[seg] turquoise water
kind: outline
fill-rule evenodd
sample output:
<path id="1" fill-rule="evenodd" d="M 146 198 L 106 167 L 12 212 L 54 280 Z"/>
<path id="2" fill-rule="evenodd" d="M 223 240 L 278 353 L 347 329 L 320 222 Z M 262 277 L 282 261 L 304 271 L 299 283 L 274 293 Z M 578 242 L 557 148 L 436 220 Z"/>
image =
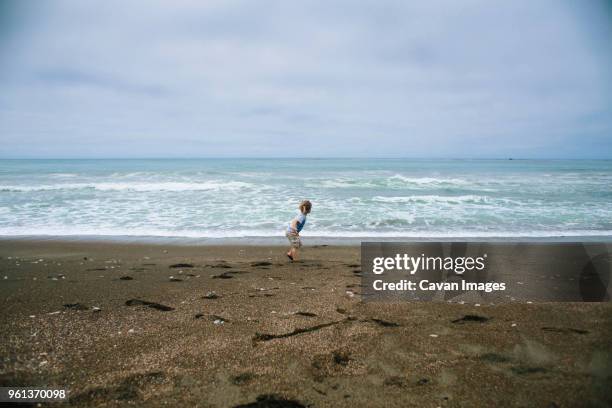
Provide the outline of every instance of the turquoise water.
<path id="1" fill-rule="evenodd" d="M 69 236 L 137 236 L 213 238 L 281 236 L 285 225 L 294 214 L 299 201 L 305 198 L 312 200 L 314 207 L 303 233 L 306 237 L 403 237 L 426 238 L 462 237 L 511 237 L 612 236 L 612 161 L 442 160 L 376 159 L 199 159 L 195 160 L 0 160 L 0 236 L 36 235 Z"/>

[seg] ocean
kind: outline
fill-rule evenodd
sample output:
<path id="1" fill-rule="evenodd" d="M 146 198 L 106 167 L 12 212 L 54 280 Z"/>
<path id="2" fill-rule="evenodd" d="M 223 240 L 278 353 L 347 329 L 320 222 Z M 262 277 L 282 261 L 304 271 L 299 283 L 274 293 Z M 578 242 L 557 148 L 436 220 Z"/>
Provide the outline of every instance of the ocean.
<path id="1" fill-rule="evenodd" d="M 310 199 L 314 204 L 302 236 L 341 241 L 349 239 L 466 239 L 595 238 L 612 238 L 612 161 L 554 160 L 435 160 L 393 159 L 135 159 L 131 160 L 0 160 L 0 237 L 51 237 L 178 238 L 207 240 L 236 238 L 245 239 L 283 238 L 283 232 L 302 199 Z"/>

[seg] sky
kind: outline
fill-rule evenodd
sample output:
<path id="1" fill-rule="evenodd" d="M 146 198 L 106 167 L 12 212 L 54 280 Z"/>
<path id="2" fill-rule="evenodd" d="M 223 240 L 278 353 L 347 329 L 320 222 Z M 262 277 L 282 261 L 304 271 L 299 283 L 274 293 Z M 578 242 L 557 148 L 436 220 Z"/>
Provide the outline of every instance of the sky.
<path id="1" fill-rule="evenodd" d="M 77 1 L 29 2 L 4 0 L 0 2 L 0 158 L 263 157 L 612 158 L 612 6 L 609 2 L 531 1 L 267 1 Z"/>

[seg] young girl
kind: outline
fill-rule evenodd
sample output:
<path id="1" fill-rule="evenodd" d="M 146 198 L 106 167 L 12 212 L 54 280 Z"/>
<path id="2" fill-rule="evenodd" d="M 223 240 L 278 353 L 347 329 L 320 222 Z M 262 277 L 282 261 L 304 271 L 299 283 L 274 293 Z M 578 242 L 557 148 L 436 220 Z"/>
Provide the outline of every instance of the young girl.
<path id="1" fill-rule="evenodd" d="M 301 202 L 299 208 L 301 213 L 291 220 L 286 231 L 286 235 L 291 245 L 290 249 L 286 255 L 292 261 L 297 260 L 298 249 L 302 246 L 300 238 L 299 233 L 302 229 L 306 221 L 306 217 L 311 211 L 312 206 L 311 201 L 305 200 Z"/>

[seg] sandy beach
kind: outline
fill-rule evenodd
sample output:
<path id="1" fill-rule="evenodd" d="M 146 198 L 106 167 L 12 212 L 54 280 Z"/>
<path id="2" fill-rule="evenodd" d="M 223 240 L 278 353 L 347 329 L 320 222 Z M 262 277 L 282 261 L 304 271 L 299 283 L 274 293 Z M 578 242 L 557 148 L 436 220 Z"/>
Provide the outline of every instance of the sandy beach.
<path id="1" fill-rule="evenodd" d="M 483 406 L 550 407 L 611 406 L 612 400 L 612 306 L 608 303 L 562 303 L 485 305 L 414 302 L 406 303 L 365 303 L 360 300 L 360 247 L 306 246 L 301 263 L 288 263 L 282 247 L 252 246 L 175 246 L 171 245 L 5 240 L 0 242 L 0 328 L 0 386 L 45 386 L 69 389 L 71 406 L 85 406 L 316 407 L 339 406 L 436 407 Z"/>

